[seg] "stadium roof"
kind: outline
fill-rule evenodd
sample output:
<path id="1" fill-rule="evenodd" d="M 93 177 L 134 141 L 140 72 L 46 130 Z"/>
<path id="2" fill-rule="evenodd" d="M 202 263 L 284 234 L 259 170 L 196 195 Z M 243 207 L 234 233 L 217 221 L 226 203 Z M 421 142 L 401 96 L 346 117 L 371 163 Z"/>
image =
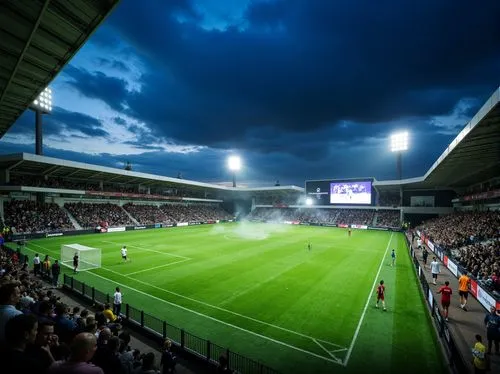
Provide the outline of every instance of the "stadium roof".
<path id="1" fill-rule="evenodd" d="M 388 181 L 378 181 L 373 184 L 381 188 L 402 185 L 406 188 L 449 188 L 460 189 L 500 176 L 500 86 L 464 128 L 449 145 L 423 177 L 405 179 L 401 181 L 396 180 Z"/>
<path id="2" fill-rule="evenodd" d="M 17 119 L 28 107 L 40 93 L 55 77 L 74 55 L 117 4 L 121 0 L 69 0 L 61 1 L 39 0 L 1 0 L 0 5 L 0 138 L 5 134 Z"/>
<path id="3" fill-rule="evenodd" d="M 49 157 L 25 153 L 13 154 L 0 156 L 0 170 L 8 170 L 12 173 L 28 175 L 45 176 L 57 178 L 70 178 L 76 180 L 92 182 L 97 182 L 102 181 L 106 183 L 129 184 L 140 184 L 146 187 L 150 187 L 177 188 L 181 187 L 195 189 L 208 189 L 224 191 L 259 192 L 303 192 L 303 188 L 295 186 L 279 186 L 252 188 L 248 187 L 239 187 L 235 188 L 221 185 L 194 181 L 120 169 L 65 160 Z"/>

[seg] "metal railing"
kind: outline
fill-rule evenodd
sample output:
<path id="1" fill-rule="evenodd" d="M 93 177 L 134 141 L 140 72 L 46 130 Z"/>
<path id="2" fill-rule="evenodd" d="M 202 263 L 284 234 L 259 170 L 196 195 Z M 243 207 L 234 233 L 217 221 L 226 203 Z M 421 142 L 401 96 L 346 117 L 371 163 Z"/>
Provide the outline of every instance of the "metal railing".
<path id="1" fill-rule="evenodd" d="M 230 369 L 243 374 L 279 374 L 277 371 L 261 363 L 222 347 L 188 332 L 181 328 L 167 323 L 167 322 L 155 316 L 146 313 L 142 310 L 126 303 L 123 310 L 126 320 L 134 323 L 144 329 L 146 333 L 153 334 L 160 339 L 169 339 L 180 349 L 204 359 L 211 364 L 216 365 L 221 355 L 226 356 L 229 362 Z M 64 287 L 94 303 L 104 303 L 109 302 L 111 298 L 109 294 L 104 293 L 64 273 Z"/>
<path id="2" fill-rule="evenodd" d="M 448 326 L 439 308 L 439 304 L 430 291 L 430 287 L 425 277 L 424 271 L 421 267 L 414 250 L 407 236 L 405 235 L 411 258 L 413 261 L 417 277 L 419 280 L 422 287 L 424 299 L 426 300 L 431 315 L 435 322 L 438 334 L 442 341 L 444 341 L 450 364 L 457 374 L 463 374 L 469 373 L 468 367 L 461 353 L 460 352 L 454 339 L 448 328 Z"/>

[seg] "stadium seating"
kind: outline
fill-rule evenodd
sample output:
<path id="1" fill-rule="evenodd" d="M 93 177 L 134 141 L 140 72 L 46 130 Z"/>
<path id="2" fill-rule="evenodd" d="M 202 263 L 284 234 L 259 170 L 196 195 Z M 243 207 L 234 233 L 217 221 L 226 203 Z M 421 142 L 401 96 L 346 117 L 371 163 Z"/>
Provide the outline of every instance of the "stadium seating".
<path id="1" fill-rule="evenodd" d="M 123 209 L 119 205 L 108 203 L 85 203 L 80 202 L 76 203 L 65 203 L 65 207 L 83 228 L 93 228 L 105 222 L 111 227 L 116 226 L 133 225 L 133 223 Z"/>
<path id="2" fill-rule="evenodd" d="M 304 208 L 300 209 L 292 208 L 270 208 L 258 207 L 251 212 L 246 218 L 253 220 L 278 221 L 302 221 L 314 223 L 333 224 L 344 224 L 367 225 L 372 225 L 374 219 L 375 211 L 370 209 L 326 209 Z M 397 211 L 398 215 L 399 222 L 399 211 Z M 399 223 L 394 226 L 399 226 Z"/>
<path id="3" fill-rule="evenodd" d="M 28 233 L 43 232 L 59 230 L 75 230 L 67 215 L 57 204 L 51 203 L 39 203 L 32 201 L 12 201 L 4 203 L 4 213 L 5 225 L 11 227 L 12 231 L 16 233 Z"/>
<path id="4" fill-rule="evenodd" d="M 379 210 L 376 215 L 376 226 L 383 227 L 400 227 L 400 211 L 398 210 Z"/>
<path id="5" fill-rule="evenodd" d="M 336 221 L 337 224 L 347 224 L 368 225 L 372 225 L 374 217 L 375 212 L 372 210 L 348 209 L 342 209 L 339 214 Z"/>
<path id="6" fill-rule="evenodd" d="M 156 206 L 152 205 L 141 205 L 137 204 L 127 203 L 122 207 L 141 224 L 145 225 L 149 224 L 162 223 L 168 224 L 175 223 L 173 219 L 163 211 Z"/>
<path id="7" fill-rule="evenodd" d="M 417 228 L 427 236 L 433 243 L 450 252 L 455 257 L 464 268 L 473 273 L 473 275 L 481 279 L 486 280 L 490 278 L 494 273 L 500 274 L 500 211 L 487 211 L 485 212 L 458 212 L 427 221 Z M 497 278 L 493 282 L 497 284 Z"/>

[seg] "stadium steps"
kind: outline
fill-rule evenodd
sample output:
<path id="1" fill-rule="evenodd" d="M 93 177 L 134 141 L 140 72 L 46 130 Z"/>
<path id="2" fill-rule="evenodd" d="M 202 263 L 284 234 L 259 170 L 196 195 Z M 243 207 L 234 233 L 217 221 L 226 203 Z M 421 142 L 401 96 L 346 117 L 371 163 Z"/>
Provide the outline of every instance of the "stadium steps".
<path id="1" fill-rule="evenodd" d="M 140 225 L 138 221 L 125 209 L 121 206 L 120 207 L 126 214 L 135 225 Z"/>
<path id="2" fill-rule="evenodd" d="M 377 225 L 378 217 L 378 213 L 376 212 L 373 219 L 372 226 L 376 227 L 375 226 Z"/>
<path id="3" fill-rule="evenodd" d="M 76 230 L 82 230 L 83 228 L 77 221 L 73 216 L 64 206 L 60 206 L 60 210 L 61 208 L 67 215 L 71 223 L 72 223 Z"/>
<path id="4" fill-rule="evenodd" d="M 337 220 L 341 212 L 340 209 L 336 214 L 334 219 L 333 222 L 335 224 L 337 224 Z"/>

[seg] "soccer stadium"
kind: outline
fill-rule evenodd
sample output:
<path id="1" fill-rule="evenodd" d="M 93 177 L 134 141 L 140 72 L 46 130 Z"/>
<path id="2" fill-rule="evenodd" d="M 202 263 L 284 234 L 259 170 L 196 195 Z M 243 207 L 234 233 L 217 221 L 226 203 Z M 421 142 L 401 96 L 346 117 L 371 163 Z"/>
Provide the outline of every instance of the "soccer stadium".
<path id="1" fill-rule="evenodd" d="M 0 33 L 0 50 L 13 58 L 2 65 L 0 84 L 0 136 L 4 135 L 24 111 L 37 105 L 35 153 L 0 154 L 0 244 L 1 344 L 18 342 L 27 322 L 9 328 L 5 307 L 38 317 L 38 329 L 52 326 L 59 343 L 51 348 L 54 361 L 72 357 L 77 334 L 90 333 L 99 336 L 97 352 L 117 349 L 109 362 L 97 353 L 93 362 L 107 373 L 131 373 L 134 367 L 151 368 L 153 360 L 164 372 L 193 373 L 229 372 L 246 373 L 467 373 L 474 372 L 476 334 L 488 345 L 485 317 L 490 311 L 500 319 L 500 88 L 495 91 L 422 177 L 381 180 L 368 176 L 305 180 L 303 185 L 249 187 L 236 185 L 239 161 L 232 158 L 233 186 L 171 177 L 44 156 L 41 117 L 52 109 L 50 83 L 119 2 L 78 0 L 66 3 L 57 18 L 43 17 L 47 4 L 35 16 L 29 6 L 18 5 L 16 17 L 1 18 L 5 28 L 30 36 L 17 44 Z M 392 139 L 400 177 L 408 135 L 403 132 Z M 449 310 L 443 310 L 442 288 L 446 280 L 454 292 Z M 459 305 L 458 289 L 467 277 L 469 299 Z M 500 356 L 490 355 L 487 360 L 492 372 L 500 372 Z M 51 34 L 45 33 L 49 22 L 61 23 Z M 42 55 L 32 44 L 44 45 L 50 51 Z M 27 353 L 29 360 L 40 360 L 40 352 Z M 137 347 L 148 355 L 132 357 Z M 169 370 L 165 356 L 176 361 Z M 110 361 L 123 364 L 114 369 Z M 18 362 L 18 372 L 27 366 Z"/>

